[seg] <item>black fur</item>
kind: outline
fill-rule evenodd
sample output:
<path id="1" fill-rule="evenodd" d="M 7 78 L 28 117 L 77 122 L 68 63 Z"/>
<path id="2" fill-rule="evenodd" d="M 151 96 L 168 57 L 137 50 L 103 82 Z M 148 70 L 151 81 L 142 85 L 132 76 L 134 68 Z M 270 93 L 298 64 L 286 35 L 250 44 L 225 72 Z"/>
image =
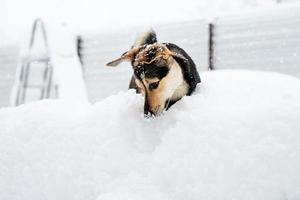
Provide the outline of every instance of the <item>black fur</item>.
<path id="1" fill-rule="evenodd" d="M 160 67 L 153 65 L 152 65 L 145 64 L 134 70 L 134 74 L 137 78 L 141 79 L 140 78 L 142 74 L 147 78 L 156 78 L 161 79 L 167 75 L 169 71 L 169 69 L 166 65 L 166 67 Z"/>
<path id="2" fill-rule="evenodd" d="M 142 43 L 134 44 L 136 45 L 141 46 L 147 47 L 146 46 L 146 45 L 153 44 L 157 42 L 157 37 L 155 31 L 151 29 L 147 34 L 145 38 L 143 39 L 145 40 L 140 42 Z M 133 46 L 130 47 L 132 48 L 134 47 L 134 45 Z"/>
<path id="3" fill-rule="evenodd" d="M 157 42 L 157 38 L 156 34 L 154 30 L 151 30 L 150 32 L 145 39 L 144 45 L 145 44 L 153 44 Z"/>
<path id="4" fill-rule="evenodd" d="M 135 89 L 137 93 L 140 93 L 139 89 L 136 84 L 135 79 L 136 79 L 134 75 L 131 77 L 131 79 L 129 85 L 129 89 Z"/>

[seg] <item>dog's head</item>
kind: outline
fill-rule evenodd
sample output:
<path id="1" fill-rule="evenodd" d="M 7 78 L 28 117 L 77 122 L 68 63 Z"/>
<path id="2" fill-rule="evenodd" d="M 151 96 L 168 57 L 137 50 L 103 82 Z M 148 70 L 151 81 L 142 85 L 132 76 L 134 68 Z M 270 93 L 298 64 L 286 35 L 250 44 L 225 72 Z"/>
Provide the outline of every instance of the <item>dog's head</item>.
<path id="1" fill-rule="evenodd" d="M 168 108 L 170 101 L 174 101 L 181 97 L 177 97 L 176 91 L 184 82 L 183 75 L 180 67 L 176 60 L 177 59 L 185 59 L 183 56 L 177 53 L 170 51 L 165 44 L 157 43 L 155 34 L 152 30 L 141 42 L 136 42 L 130 50 L 126 52 L 119 58 L 107 64 L 109 66 L 115 66 L 124 61 L 130 61 L 134 71 L 135 83 L 137 86 L 139 91 L 145 96 L 144 113 L 147 114 L 159 115 L 163 111 Z"/>

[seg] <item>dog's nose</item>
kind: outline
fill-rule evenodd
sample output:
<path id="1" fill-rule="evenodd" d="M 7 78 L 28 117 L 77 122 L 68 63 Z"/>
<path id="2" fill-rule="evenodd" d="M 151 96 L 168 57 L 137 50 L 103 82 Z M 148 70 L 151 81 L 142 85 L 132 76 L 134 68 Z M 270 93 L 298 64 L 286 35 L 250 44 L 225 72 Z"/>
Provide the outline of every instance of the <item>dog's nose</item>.
<path id="1" fill-rule="evenodd" d="M 151 116 L 156 114 L 150 109 L 150 108 L 149 104 L 146 102 L 145 101 L 144 108 L 144 115 L 147 116 Z"/>
<path id="2" fill-rule="evenodd" d="M 150 110 L 146 110 L 148 111 L 144 110 L 144 116 L 148 117 L 155 116 L 155 113 Z"/>

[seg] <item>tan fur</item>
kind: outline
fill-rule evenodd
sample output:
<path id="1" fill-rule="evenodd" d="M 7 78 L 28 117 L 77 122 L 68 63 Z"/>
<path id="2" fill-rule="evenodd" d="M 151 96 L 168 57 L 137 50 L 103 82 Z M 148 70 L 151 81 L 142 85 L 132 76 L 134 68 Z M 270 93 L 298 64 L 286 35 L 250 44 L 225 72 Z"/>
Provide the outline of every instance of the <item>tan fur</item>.
<path id="1" fill-rule="evenodd" d="M 145 78 L 145 82 L 148 84 L 154 83 L 158 81 L 160 80 L 158 78 L 154 78 L 148 79 L 150 78 Z"/>
<path id="2" fill-rule="evenodd" d="M 126 61 L 131 61 L 135 58 L 136 54 L 140 51 L 140 48 L 133 48 L 131 49 L 119 58 L 116 59 L 106 64 L 106 65 L 110 67 L 114 67 L 120 64 L 121 62 Z"/>
<path id="3" fill-rule="evenodd" d="M 179 57 L 183 59 L 185 59 L 183 56 L 170 51 L 165 45 L 157 43 L 149 45 L 144 49 L 143 50 L 141 46 L 135 46 L 119 58 L 116 59 L 106 64 L 107 66 L 114 67 L 120 64 L 121 62 L 126 61 L 134 61 L 132 65 L 137 66 L 143 64 L 150 64 L 160 59 L 162 59 L 166 61 L 168 61 L 170 57 Z M 152 60 L 147 60 L 149 51 L 155 51 L 156 55 L 155 56 Z"/>
<path id="4" fill-rule="evenodd" d="M 135 84 L 136 82 L 138 92 L 142 94 L 144 97 L 145 95 L 145 89 L 143 84 L 137 79 L 135 79 Z"/>
<path id="5" fill-rule="evenodd" d="M 149 83 L 146 82 L 146 80 L 142 80 L 147 87 L 147 100 L 151 111 L 156 115 L 160 114 L 164 109 L 165 103 L 167 99 L 176 100 L 179 98 L 179 95 L 187 91 L 188 86 L 187 85 L 183 78 L 182 71 L 180 67 L 176 61 L 172 58 L 170 58 L 170 70 L 167 76 L 160 80 L 160 82 L 158 88 L 152 91 L 148 89 Z M 157 80 L 151 80 L 154 82 Z"/>
<path id="6" fill-rule="evenodd" d="M 148 45 L 147 48 L 144 49 L 137 53 L 134 61 L 134 65 L 149 64 L 150 64 L 160 59 L 162 59 L 166 61 L 167 63 L 165 64 L 169 64 L 169 58 L 173 56 L 174 57 L 179 57 L 183 59 L 185 59 L 183 56 L 170 51 L 164 44 L 155 43 L 155 44 Z M 150 51 L 155 51 L 155 56 L 152 60 L 148 60 L 148 55 Z"/>

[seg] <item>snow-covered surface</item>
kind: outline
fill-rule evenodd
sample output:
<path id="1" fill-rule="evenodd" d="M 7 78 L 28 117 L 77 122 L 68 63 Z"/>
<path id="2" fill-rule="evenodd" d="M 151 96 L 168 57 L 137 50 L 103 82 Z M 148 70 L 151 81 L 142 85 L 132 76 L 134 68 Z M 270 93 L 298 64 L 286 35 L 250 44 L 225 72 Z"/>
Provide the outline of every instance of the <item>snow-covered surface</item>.
<path id="1" fill-rule="evenodd" d="M 19 59 L 19 64 L 16 72 L 14 84 L 12 86 L 10 98 L 11 105 L 14 106 L 17 101 L 18 95 L 18 88 L 22 87 L 19 79 L 24 63 L 30 63 L 30 67 L 25 95 L 25 102 L 21 103 L 26 103 L 39 100 L 41 97 L 41 88 L 29 87 L 32 85 L 37 86 L 41 86 L 45 85 L 44 77 L 45 75 L 45 62 L 49 61 L 49 65 L 51 68 L 52 76 L 50 94 L 50 98 L 69 99 L 75 99 L 78 101 L 88 101 L 88 99 L 85 82 L 83 78 L 82 67 L 77 54 L 76 36 L 70 32 L 66 26 L 60 26 L 49 28 L 41 21 L 37 21 L 36 25 L 36 30 L 30 39 L 34 38 L 32 44 L 28 47 L 22 49 L 22 55 Z M 43 33 L 41 28 L 45 28 L 45 36 Z M 36 62 L 41 61 L 43 62 Z"/>
<path id="2" fill-rule="evenodd" d="M 97 200 L 140 200 L 145 199 L 150 200 L 236 199 L 263 200 L 286 199 L 293 200 L 300 199 L 300 92 L 300 79 L 276 73 L 226 70 L 222 71 L 206 72 L 201 74 L 203 83 L 199 85 L 195 94 L 184 98 L 161 116 L 154 119 L 144 119 L 143 114 L 143 98 L 133 91 L 123 92 L 92 105 L 69 101 L 55 100 L 48 100 L 12 108 L 0 109 L 0 199 L 21 200 Z"/>
<path id="3" fill-rule="evenodd" d="M 299 38 L 300 32 L 300 4 L 293 4 L 281 7 L 277 7 L 270 9 L 264 9 L 245 13 L 242 15 L 235 15 L 218 18 L 215 22 L 215 31 L 214 40 L 215 44 L 214 48 L 215 52 L 215 69 L 251 69 L 273 71 L 289 74 L 300 77 L 300 42 Z"/>
<path id="4" fill-rule="evenodd" d="M 77 49 L 76 36 L 65 26 L 59 26 L 49 30 L 49 39 L 50 55 L 51 63 L 53 67 L 54 71 L 54 80 L 58 87 L 58 99 L 75 99 L 78 101 L 83 101 L 87 102 L 88 100 L 87 92 L 82 69 L 83 69 L 78 57 L 77 53 Z"/>

